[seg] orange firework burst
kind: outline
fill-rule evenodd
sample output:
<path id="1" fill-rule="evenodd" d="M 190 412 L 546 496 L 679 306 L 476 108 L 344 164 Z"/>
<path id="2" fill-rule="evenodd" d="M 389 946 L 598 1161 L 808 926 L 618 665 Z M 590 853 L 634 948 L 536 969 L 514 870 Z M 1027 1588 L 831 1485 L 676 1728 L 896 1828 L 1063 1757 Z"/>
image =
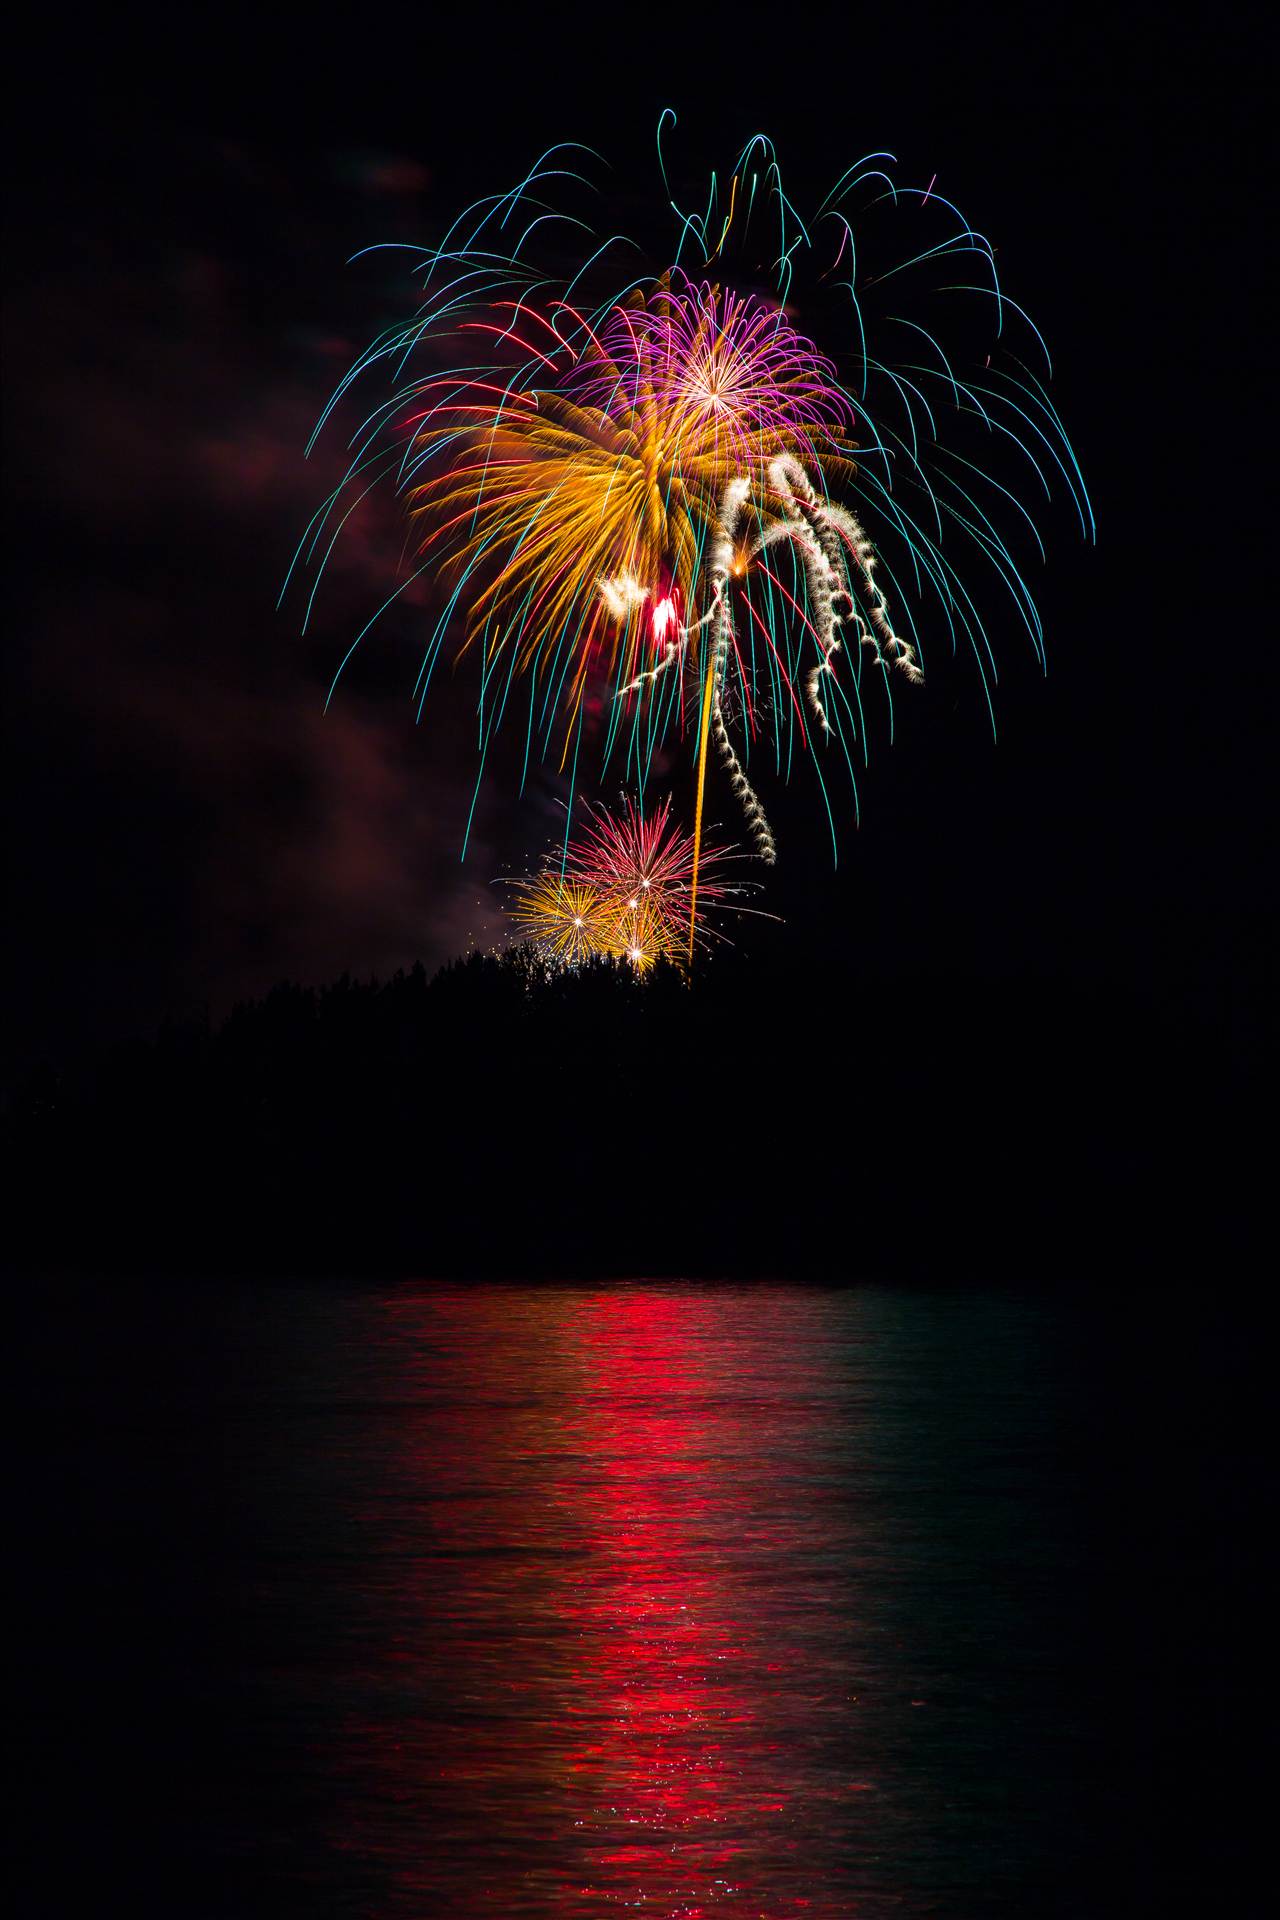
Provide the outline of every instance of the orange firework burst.
<path id="1" fill-rule="evenodd" d="M 668 279 L 649 296 L 613 306 L 597 330 L 587 325 L 559 387 L 508 388 L 438 401 L 415 421 L 409 464 L 432 463 L 443 438 L 449 462 L 410 490 L 410 509 L 424 529 L 419 555 L 452 567 L 468 591 L 468 631 L 513 644 L 517 669 L 551 664 L 549 639 L 570 636 L 563 698 L 573 710 L 593 660 L 627 680 L 647 664 L 646 644 L 662 646 L 697 596 L 699 570 L 718 524 L 724 489 L 734 477 L 753 475 L 761 503 L 771 499 L 770 468 L 781 453 L 851 472 L 846 432 L 853 413 L 821 354 L 792 328 L 780 309 L 706 285 L 673 292 Z"/>
<path id="2" fill-rule="evenodd" d="M 616 952 L 617 909 L 593 885 L 546 870 L 523 883 L 510 910 L 517 927 L 547 961 L 572 967 L 588 959 Z"/>
<path id="3" fill-rule="evenodd" d="M 641 973 L 648 972 L 660 959 L 677 960 L 680 946 L 672 940 L 670 924 L 649 895 L 642 893 L 628 898 L 619 905 L 613 927 L 611 952 L 615 958 L 626 961 Z"/>
<path id="4" fill-rule="evenodd" d="M 643 973 L 661 959 L 675 959 L 680 949 L 673 937 L 668 919 L 646 892 L 630 895 L 615 885 L 604 888 L 550 866 L 521 884 L 509 913 L 523 936 L 543 959 L 555 967 L 574 968 L 592 959 L 605 958 L 627 962 Z"/>

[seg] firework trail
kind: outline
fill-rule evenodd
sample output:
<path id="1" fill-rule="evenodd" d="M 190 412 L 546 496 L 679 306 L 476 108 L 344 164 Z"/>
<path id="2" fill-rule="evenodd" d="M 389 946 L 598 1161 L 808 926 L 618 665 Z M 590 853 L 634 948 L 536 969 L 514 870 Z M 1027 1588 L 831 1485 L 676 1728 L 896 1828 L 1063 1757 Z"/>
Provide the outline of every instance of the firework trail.
<path id="1" fill-rule="evenodd" d="M 877 153 L 851 167 L 816 209 L 802 216 L 788 196 L 771 142 L 759 135 L 740 154 L 723 210 L 715 174 L 701 215 L 677 208 L 662 151 L 671 113 L 659 121 L 660 212 L 677 226 L 645 246 L 593 229 L 577 210 L 590 192 L 587 149 L 552 148 L 512 191 L 476 203 L 413 262 L 422 300 L 413 318 L 380 334 L 342 381 L 316 431 L 380 375 L 390 382 L 355 427 L 346 474 L 312 520 L 294 563 L 315 573 L 307 619 L 328 557 L 352 512 L 373 489 L 390 486 L 403 501 L 417 550 L 413 569 L 351 643 L 338 674 L 379 616 L 423 573 L 435 579 L 437 611 L 413 692 L 419 716 L 450 633 L 478 664 L 479 785 L 496 731 L 508 716 L 536 755 L 578 775 L 583 738 L 643 796 L 662 752 L 676 746 L 696 778 L 686 932 L 694 941 L 708 752 L 714 747 L 762 861 L 776 856 L 755 767 L 785 779 L 798 756 L 814 766 L 837 845 L 827 777 L 833 756 L 847 767 L 857 816 L 856 762 L 868 763 L 865 661 L 892 705 L 891 668 L 912 684 L 922 680 L 925 628 L 972 652 L 990 707 L 996 660 L 981 608 L 980 574 L 1044 658 L 1042 626 L 1015 549 L 1045 550 L 1019 488 L 1066 493 L 1088 538 L 1094 527 L 1083 479 L 1046 385 L 1051 371 L 1040 334 L 1000 284 L 992 247 L 939 192 L 899 189 Z M 986 349 L 954 361 L 947 340 L 967 339 L 976 316 Z"/>

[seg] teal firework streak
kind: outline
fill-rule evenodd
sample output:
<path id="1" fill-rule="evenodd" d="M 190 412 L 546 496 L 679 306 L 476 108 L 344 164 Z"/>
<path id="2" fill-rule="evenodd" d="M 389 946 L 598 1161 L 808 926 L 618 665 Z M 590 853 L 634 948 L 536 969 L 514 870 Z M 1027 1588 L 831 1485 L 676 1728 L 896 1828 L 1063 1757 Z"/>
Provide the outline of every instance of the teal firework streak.
<path id="1" fill-rule="evenodd" d="M 515 726 L 524 744 L 521 786 L 535 756 L 581 779 L 593 764 L 644 792 L 674 746 L 704 775 L 709 739 L 741 803 L 759 856 L 774 857 L 760 789 L 803 757 L 816 769 L 836 846 L 830 767 L 844 768 L 857 814 L 857 769 L 868 762 L 868 697 L 873 680 L 892 710 L 892 670 L 918 682 L 937 641 L 972 654 L 994 723 L 995 636 L 1012 624 L 1045 661 L 1044 633 L 1024 567 L 1045 557 L 1036 504 L 1065 494 L 1089 540 L 1095 524 L 1080 469 L 1048 391 L 1052 370 L 1042 336 L 1002 286 L 991 244 L 939 192 L 896 184 L 881 152 L 854 163 L 815 209 L 801 211 L 786 191 L 772 142 L 758 134 L 692 211 L 680 206 L 663 149 L 676 120 L 668 109 L 658 124 L 657 232 L 632 239 L 599 223 L 590 149 L 553 147 L 511 191 L 475 202 L 434 247 L 405 249 L 421 297 L 414 317 L 379 334 L 339 384 L 315 430 L 350 421 L 345 471 L 308 526 L 285 585 L 306 578 L 304 626 L 311 620 L 324 567 L 357 505 L 380 488 L 401 498 L 417 545 L 414 562 L 342 654 L 329 697 L 361 640 L 414 580 L 429 576 L 431 610 L 414 697 L 421 718 L 439 659 L 451 640 L 475 662 L 480 778 L 499 725 Z"/>

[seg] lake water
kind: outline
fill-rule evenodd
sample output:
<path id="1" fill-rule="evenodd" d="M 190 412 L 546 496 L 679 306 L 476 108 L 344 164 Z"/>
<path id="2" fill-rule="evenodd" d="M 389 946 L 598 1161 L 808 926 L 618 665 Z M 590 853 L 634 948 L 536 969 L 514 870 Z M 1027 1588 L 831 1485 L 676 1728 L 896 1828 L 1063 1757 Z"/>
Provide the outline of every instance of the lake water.
<path id="1" fill-rule="evenodd" d="M 1132 1736 L 1161 1687 L 1131 1673 L 1133 1602 L 1106 1590 L 1116 1505 L 1101 1489 L 1096 1424 L 1114 1414 L 1085 1360 L 1080 1310 L 1018 1294 L 657 1283 L 616 1286 L 209 1287 L 129 1296 L 69 1294 L 30 1346 L 51 1469 L 44 1611 L 60 1665 L 45 1728 L 53 1789 L 71 1805 L 65 1840 L 101 1861 L 101 1879 L 137 1912 L 227 1916 L 659 1916 L 827 1920 L 1173 1911 L 1132 1902 L 1155 1871 L 1143 1842 L 1153 1794 L 1133 1778 L 1156 1735 Z M 44 1863 L 46 1889 L 67 1862 L 57 1847 Z M 1131 1834 L 1117 1877 L 1116 1820 Z M 91 1336 L 67 1342 L 67 1315 Z"/>

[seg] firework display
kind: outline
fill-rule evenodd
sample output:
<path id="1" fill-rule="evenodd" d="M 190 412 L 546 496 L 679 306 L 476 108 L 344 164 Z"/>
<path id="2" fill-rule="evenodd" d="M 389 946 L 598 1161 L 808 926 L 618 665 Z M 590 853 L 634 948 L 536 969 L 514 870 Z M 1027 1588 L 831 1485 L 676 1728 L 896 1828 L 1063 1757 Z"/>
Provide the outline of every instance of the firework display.
<path id="1" fill-rule="evenodd" d="M 347 472 L 309 526 L 296 563 L 320 572 L 351 511 L 378 485 L 402 497 L 417 557 L 380 612 L 423 574 L 434 582 L 434 610 L 414 693 L 419 716 L 448 641 L 475 660 L 480 772 L 503 720 L 523 735 L 525 773 L 533 755 L 568 773 L 570 815 L 592 770 L 622 777 L 641 798 L 617 819 L 592 812 L 575 848 L 522 894 L 516 923 L 559 958 L 619 948 L 619 926 L 599 929 L 595 910 L 615 893 L 607 862 L 639 876 L 635 951 L 693 952 L 708 876 L 702 829 L 710 750 L 740 807 L 754 856 L 772 864 L 777 849 L 760 792 L 804 758 L 817 774 L 836 846 L 829 768 L 844 767 L 857 819 L 857 763 L 867 764 L 871 682 L 892 702 L 892 682 L 919 683 L 933 639 L 970 649 L 990 705 L 997 665 L 982 607 L 991 590 L 1043 659 L 1043 630 L 1017 554 L 1045 552 L 1020 488 L 1067 495 L 1088 538 L 1094 526 L 1083 479 L 1048 392 L 1049 362 L 1038 331 L 1001 287 L 992 246 L 940 194 L 897 186 L 879 153 L 851 166 L 817 209 L 802 215 L 788 196 L 771 142 L 759 135 L 742 151 L 724 192 L 713 173 L 704 212 L 681 212 L 671 192 L 663 149 L 675 117 L 664 113 L 657 136 L 667 235 L 641 243 L 594 230 L 576 211 L 596 155 L 553 148 L 512 191 L 478 202 L 413 263 L 422 298 L 415 317 L 382 333 L 345 377 L 319 425 L 379 377 L 390 383 L 355 430 Z M 644 814 L 646 787 L 677 758 L 690 770 L 693 836 L 674 835 L 666 808 Z M 667 864 L 643 871 L 666 834 Z M 974 322 L 987 348 L 974 371 Z"/>
<path id="2" fill-rule="evenodd" d="M 682 962 L 692 933 L 695 945 L 705 946 L 725 936 L 711 922 L 728 911 L 753 912 L 741 903 L 752 889 L 750 881 L 729 881 L 728 864 L 739 856 L 726 847 L 703 847 L 698 861 L 696 904 L 694 840 L 673 821 L 670 795 L 648 815 L 632 799 L 625 799 L 619 812 L 588 805 L 577 833 L 531 878 L 517 882 L 510 915 L 514 927 L 550 965 L 571 967 L 604 955 L 646 971 L 659 959 Z"/>
<path id="3" fill-rule="evenodd" d="M 511 911 L 517 930 L 549 961 L 569 966 L 606 954 L 616 957 L 622 950 L 620 913 L 592 886 L 547 869 L 523 885 Z"/>

